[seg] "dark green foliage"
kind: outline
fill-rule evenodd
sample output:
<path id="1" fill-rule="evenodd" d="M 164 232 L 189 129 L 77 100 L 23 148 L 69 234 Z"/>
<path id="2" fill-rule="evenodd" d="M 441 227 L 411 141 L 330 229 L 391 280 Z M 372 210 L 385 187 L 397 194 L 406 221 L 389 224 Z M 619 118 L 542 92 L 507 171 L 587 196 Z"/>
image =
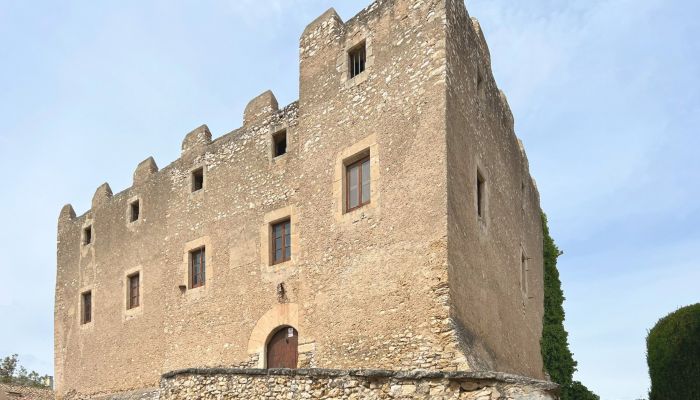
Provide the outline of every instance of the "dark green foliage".
<path id="1" fill-rule="evenodd" d="M 647 337 L 647 360 L 651 382 L 650 400 L 690 400 L 700 399 L 700 303 L 682 308 L 659 320 L 649 333 Z"/>
<path id="2" fill-rule="evenodd" d="M 46 387 L 46 382 L 49 375 L 42 376 L 35 371 L 28 371 L 22 366 L 18 366 L 18 354 L 14 354 L 6 357 L 0 361 L 0 383 L 3 383 L 16 385 L 38 387 Z"/>
<path id="3" fill-rule="evenodd" d="M 545 371 L 549 374 L 552 380 L 561 386 L 561 400 L 599 400 L 598 396 L 589 391 L 584 385 L 577 381 L 573 381 L 573 375 L 577 364 L 568 346 L 568 334 L 563 325 L 565 317 L 563 306 L 564 297 L 557 267 L 557 259 L 562 253 L 555 244 L 549 232 L 546 215 L 542 214 L 542 222 L 544 239 L 543 244 L 544 270 L 544 305 L 543 328 L 541 343 L 541 349 Z"/>

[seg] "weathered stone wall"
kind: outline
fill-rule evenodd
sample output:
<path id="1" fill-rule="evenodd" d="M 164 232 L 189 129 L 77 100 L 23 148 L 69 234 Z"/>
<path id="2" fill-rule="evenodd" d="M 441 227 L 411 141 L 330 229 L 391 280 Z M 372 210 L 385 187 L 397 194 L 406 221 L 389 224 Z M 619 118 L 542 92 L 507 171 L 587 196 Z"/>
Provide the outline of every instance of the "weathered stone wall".
<path id="1" fill-rule="evenodd" d="M 491 72 L 489 50 L 477 21 L 470 18 L 462 0 L 447 0 L 447 139 L 448 249 L 451 313 L 463 342 L 477 355 L 473 364 L 477 368 L 517 373 L 542 379 L 543 373 L 540 346 L 543 310 L 543 279 L 542 234 L 538 191 L 530 175 L 526 156 L 514 132 L 513 117 L 504 96 L 498 89 Z M 485 180 L 482 217 L 477 212 L 477 169 Z M 526 271 L 522 275 L 521 266 L 524 257 Z"/>
<path id="2" fill-rule="evenodd" d="M 264 92 L 246 106 L 243 126 L 214 140 L 205 124 L 184 136 L 181 158 L 159 170 L 151 157 L 137 166 L 132 187 L 114 195 L 106 183 L 97 189 L 90 210 L 78 217 L 68 204 L 59 216 L 55 318 L 55 372 L 58 397 L 107 395 L 158 386 L 162 372 L 192 367 L 265 368 L 265 344 L 277 327 L 294 326 L 299 334 L 299 368 L 360 368 L 446 371 L 497 368 L 538 376 L 540 315 L 533 311 L 541 301 L 541 276 L 532 278 L 533 305 L 522 311 L 513 305 L 522 300 L 509 271 L 513 242 L 523 235 L 536 265 L 540 228 L 510 215 L 522 203 L 511 191 L 512 182 L 523 177 L 520 151 L 512 155 L 511 136 L 497 135 L 471 144 L 454 140 L 457 125 L 469 128 L 472 104 L 454 103 L 456 95 L 473 96 L 459 87 L 474 76 L 448 72 L 450 60 L 448 29 L 474 29 L 449 22 L 459 10 L 447 9 L 445 0 L 378 0 L 346 23 L 331 9 L 309 25 L 300 38 L 300 100 L 280 110 L 272 92 Z M 470 218 L 454 210 L 473 201 L 473 193 L 454 191 L 460 152 L 469 160 L 476 148 L 485 148 L 484 159 L 495 179 L 488 186 L 495 194 L 490 201 L 493 226 L 487 235 L 454 239 L 455 219 Z M 371 204 L 350 212 L 343 210 L 343 169 L 346 162 L 359 154 L 371 155 Z M 292 235 L 292 261 L 269 265 L 269 223 L 290 216 Z M 206 245 L 206 286 L 188 289 L 187 251 Z M 347 68 L 347 51 L 363 41 L 367 47 L 367 71 L 351 80 Z M 141 278 L 141 306 L 126 310 L 127 276 L 137 270 Z M 92 290 L 93 314 L 91 323 L 80 324 L 80 293 Z M 287 154 L 273 158 L 272 134 L 287 129 Z M 203 167 L 205 189 L 192 193 L 191 172 Z M 140 200 L 140 219 L 129 223 L 129 203 Z M 84 227 L 92 226 L 92 244 L 80 244 Z M 539 212 L 535 189 L 532 194 L 527 216 Z M 480 265 L 469 272 L 455 272 L 461 265 Z M 498 255 L 498 248 L 508 249 L 508 255 Z M 461 244 L 475 253 L 456 249 Z"/>
<path id="3" fill-rule="evenodd" d="M 19 398 L 31 400 L 54 400 L 54 393 L 52 389 L 17 385 L 6 384 L 0 383 L 0 400 L 15 400 Z"/>
<path id="4" fill-rule="evenodd" d="M 557 388 L 555 384 L 505 374 L 482 372 L 404 372 L 373 370 L 342 371 L 338 370 L 185 370 L 164 375 L 161 385 L 161 400 L 208 399 L 399 399 L 424 399 L 441 400 L 454 399 L 477 400 L 548 400 L 557 398 Z"/>

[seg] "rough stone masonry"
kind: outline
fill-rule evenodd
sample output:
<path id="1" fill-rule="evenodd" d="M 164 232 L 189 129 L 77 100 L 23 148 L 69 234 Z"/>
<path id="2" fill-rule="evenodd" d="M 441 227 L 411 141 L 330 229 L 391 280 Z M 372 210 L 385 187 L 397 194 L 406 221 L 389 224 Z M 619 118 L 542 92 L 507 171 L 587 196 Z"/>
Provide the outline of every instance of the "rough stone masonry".
<path id="1" fill-rule="evenodd" d="M 115 195 L 106 182 L 95 191 L 91 209 L 79 217 L 68 204 L 59 216 L 55 313 L 55 368 L 57 397 L 95 398 L 104 397 L 224 398 L 239 390 L 238 398 L 458 398 L 477 399 L 554 398 L 554 389 L 545 383 L 539 345 L 543 310 L 542 238 L 539 196 L 522 146 L 515 134 L 512 114 L 491 73 L 489 50 L 477 21 L 469 17 L 462 0 L 378 0 L 345 23 L 332 8 L 307 26 L 300 38 L 300 100 L 281 108 L 270 90 L 253 99 L 244 110 L 243 126 L 215 139 L 205 124 L 184 136 L 181 157 L 160 170 L 150 156 L 135 168 L 132 186 Z M 270 374 L 278 364 L 296 366 L 300 371 Z M 468 374 L 493 374 L 472 384 Z M 350 371 L 380 371 L 363 377 Z M 533 378 L 509 380 L 507 373 Z M 191 367 L 188 374 L 167 375 Z M 297 397 L 285 397 L 293 385 Z M 326 370 L 341 371 L 329 377 Z"/>

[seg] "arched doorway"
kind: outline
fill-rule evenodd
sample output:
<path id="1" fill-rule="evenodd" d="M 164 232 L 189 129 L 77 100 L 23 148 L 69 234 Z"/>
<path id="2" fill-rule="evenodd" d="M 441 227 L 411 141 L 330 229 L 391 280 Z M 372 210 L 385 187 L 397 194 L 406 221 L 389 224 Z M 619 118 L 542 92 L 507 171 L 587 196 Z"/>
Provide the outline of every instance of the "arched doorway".
<path id="1" fill-rule="evenodd" d="M 296 369 L 298 357 L 298 331 L 292 327 L 285 326 L 276 331 L 269 340 L 266 347 L 267 368 L 285 368 Z"/>

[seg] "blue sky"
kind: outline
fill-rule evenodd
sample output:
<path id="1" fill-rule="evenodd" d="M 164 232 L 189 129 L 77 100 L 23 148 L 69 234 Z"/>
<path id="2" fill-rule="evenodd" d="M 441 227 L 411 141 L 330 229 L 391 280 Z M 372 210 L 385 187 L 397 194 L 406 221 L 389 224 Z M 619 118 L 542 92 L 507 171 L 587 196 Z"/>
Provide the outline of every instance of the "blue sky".
<path id="1" fill-rule="evenodd" d="M 571 347 L 580 366 L 576 376 L 605 399 L 633 400 L 644 396 L 648 386 L 644 341 L 648 329 L 662 316 L 680 306 L 700 301 L 697 251 L 700 247 L 700 157 L 696 156 L 700 143 L 696 127 L 700 125 L 700 2 L 676 0 L 529 0 L 472 0 L 466 3 L 471 15 L 479 18 L 490 46 L 496 80 L 507 95 L 516 119 L 516 131 L 524 142 L 555 239 L 565 253 L 560 262 Z M 18 352 L 24 366 L 52 374 L 53 334 L 53 297 L 56 219 L 62 204 L 70 202 L 79 214 L 87 210 L 95 189 L 106 180 L 116 192 L 128 187 L 137 163 L 152 154 L 161 168 L 178 157 L 180 143 L 186 132 L 206 122 L 216 137 L 239 126 L 246 101 L 269 88 L 284 105 L 298 97 L 298 37 L 306 24 L 332 5 L 347 20 L 370 0 L 284 0 L 65 2 L 0 0 L 0 168 L 3 172 L 0 275 L 6 279 L 0 294 L 0 355 Z"/>

